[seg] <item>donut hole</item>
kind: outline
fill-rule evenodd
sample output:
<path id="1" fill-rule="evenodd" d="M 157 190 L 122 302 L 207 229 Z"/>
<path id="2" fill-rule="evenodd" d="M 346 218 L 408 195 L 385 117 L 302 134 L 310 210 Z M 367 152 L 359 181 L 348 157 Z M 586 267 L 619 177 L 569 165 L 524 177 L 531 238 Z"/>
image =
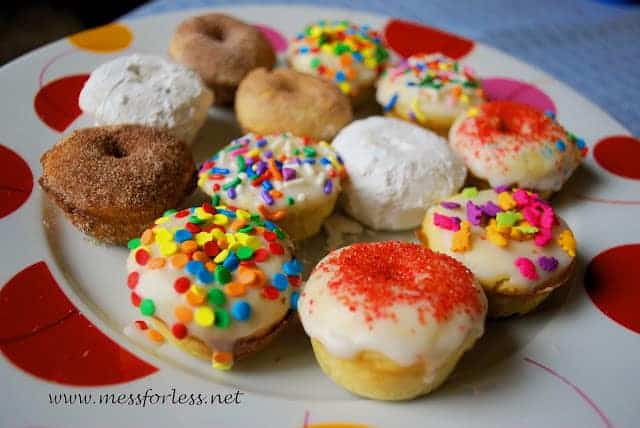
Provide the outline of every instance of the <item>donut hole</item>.
<path id="1" fill-rule="evenodd" d="M 209 38 L 217 42 L 222 42 L 226 39 L 227 35 L 223 28 L 219 26 L 211 26 L 211 27 L 207 29 L 206 34 Z"/>
<path id="2" fill-rule="evenodd" d="M 274 81 L 274 88 L 279 91 L 290 93 L 295 92 L 296 89 L 293 82 L 291 80 L 279 78 Z"/>
<path id="3" fill-rule="evenodd" d="M 105 142 L 104 146 L 104 152 L 105 156 L 113 157 L 119 159 L 128 156 L 128 151 L 122 146 L 118 140 L 110 139 Z"/>

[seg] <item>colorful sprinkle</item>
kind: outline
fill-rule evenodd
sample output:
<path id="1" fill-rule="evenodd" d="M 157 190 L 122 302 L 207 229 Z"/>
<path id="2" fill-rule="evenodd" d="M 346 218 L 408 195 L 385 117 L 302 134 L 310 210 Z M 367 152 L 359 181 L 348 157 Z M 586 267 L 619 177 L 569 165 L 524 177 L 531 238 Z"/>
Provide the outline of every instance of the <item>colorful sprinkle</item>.
<path id="1" fill-rule="evenodd" d="M 542 270 L 543 270 L 547 272 L 552 272 L 556 270 L 559 264 L 558 260 L 557 259 L 553 257 L 542 256 L 538 258 L 538 264 Z"/>
<path id="2" fill-rule="evenodd" d="M 239 321 L 245 321 L 249 319 L 251 315 L 251 306 L 247 302 L 243 300 L 239 300 L 234 303 L 232 307 L 231 311 L 233 318 Z"/>
<path id="3" fill-rule="evenodd" d="M 535 280 L 539 279 L 535 264 L 528 258 L 524 257 L 520 257 L 515 260 L 514 264 L 520 272 L 522 276 L 530 280 Z"/>
<path id="4" fill-rule="evenodd" d="M 434 213 L 433 222 L 438 227 L 452 231 L 458 231 L 460 228 L 460 224 L 461 220 L 457 217 L 453 217 L 442 215 L 438 213 Z"/>

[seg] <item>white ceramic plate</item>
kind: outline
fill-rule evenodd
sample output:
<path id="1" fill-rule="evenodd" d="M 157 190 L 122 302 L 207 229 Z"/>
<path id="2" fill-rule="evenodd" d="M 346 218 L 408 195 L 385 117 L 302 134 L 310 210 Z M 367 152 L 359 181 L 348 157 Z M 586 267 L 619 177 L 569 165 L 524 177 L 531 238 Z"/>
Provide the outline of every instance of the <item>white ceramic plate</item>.
<path id="1" fill-rule="evenodd" d="M 571 288 L 558 293 L 538 312 L 524 318 L 488 324 L 486 335 L 464 359 L 447 384 L 431 396 L 405 403 L 385 403 L 356 398 L 332 383 L 319 369 L 301 327 L 293 326 L 269 348 L 228 372 L 218 372 L 167 345 L 158 347 L 125 336 L 122 329 L 137 317 L 125 287 L 125 249 L 99 245 L 76 231 L 44 197 L 36 182 L 41 172 L 39 158 L 62 134 L 91 123 L 74 109 L 82 77 L 98 65 L 117 56 L 135 52 L 165 54 L 173 29 L 185 17 L 204 12 L 193 10 L 125 22 L 44 47 L 0 69 L 0 197 L 0 267 L 0 348 L 5 358 L 0 358 L 0 427 L 225 426 L 321 427 L 338 426 L 433 426 L 441 427 L 638 426 L 640 415 L 640 348 L 638 315 L 630 314 L 625 300 L 639 299 L 640 272 L 628 262 L 629 282 L 622 284 L 608 256 L 590 264 L 599 273 L 591 299 L 584 286 L 585 269 L 595 256 L 611 248 L 614 260 L 640 256 L 639 245 L 621 246 L 639 241 L 640 181 L 620 176 L 630 164 L 623 149 L 635 141 L 628 137 L 612 144 L 602 144 L 598 161 L 590 153 L 583 166 L 555 200 L 558 210 L 575 232 L 579 242 L 579 269 Z M 535 87 L 516 85 L 505 96 L 545 104 L 552 99 L 561 122 L 591 145 L 608 136 L 629 134 L 620 124 L 572 90 L 542 72 L 492 48 L 476 43 L 460 60 L 474 67 L 481 76 L 511 78 Z M 244 20 L 270 27 L 288 39 L 306 24 L 317 19 L 348 19 L 383 29 L 390 18 L 350 11 L 297 6 L 223 8 Z M 199 162 L 240 134 L 231 112 L 215 109 L 193 148 Z M 210 395 L 230 393 L 239 404 L 174 404 L 180 393 Z M 310 239 L 300 251 L 305 261 L 314 261 L 326 250 L 325 235 Z M 391 235 L 365 233 L 348 239 L 412 238 L 411 233 Z M 99 404 L 100 394 L 126 394 L 121 404 Z M 90 403 L 52 404 L 51 399 L 63 400 L 79 394 Z M 394 31 L 428 31 L 396 21 Z M 417 33 L 415 40 L 419 47 L 434 34 Z M 460 42 L 443 38 L 445 51 Z M 147 393 L 145 406 L 135 395 Z M 134 394 L 134 404 L 127 403 L 129 394 Z M 498 89 L 507 83 L 494 81 Z M 607 300 L 614 291 L 618 297 Z"/>

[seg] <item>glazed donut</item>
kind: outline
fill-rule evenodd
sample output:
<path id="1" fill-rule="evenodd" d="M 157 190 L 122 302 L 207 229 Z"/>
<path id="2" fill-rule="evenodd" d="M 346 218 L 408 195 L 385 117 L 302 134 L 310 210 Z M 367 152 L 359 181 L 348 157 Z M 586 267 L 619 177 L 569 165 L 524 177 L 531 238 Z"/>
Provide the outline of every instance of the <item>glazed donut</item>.
<path id="1" fill-rule="evenodd" d="M 482 88 L 472 69 L 439 53 L 414 55 L 386 70 L 377 83 L 377 100 L 386 114 L 417 123 L 442 135 L 446 136 L 455 119 L 469 108 L 485 102 Z"/>
<path id="2" fill-rule="evenodd" d="M 269 343 L 295 313 L 301 280 L 302 264 L 292 256 L 292 245 L 280 228 L 256 214 L 226 206 L 205 203 L 201 206 L 178 211 L 169 210 L 138 238 L 129 242 L 130 254 L 127 261 L 127 285 L 131 290 L 131 302 L 160 334 L 186 352 L 211 362 L 215 369 L 229 369 L 234 361 L 254 353 Z"/>
<path id="3" fill-rule="evenodd" d="M 259 67 L 272 68 L 276 61 L 276 56 L 270 44 L 260 30 L 249 24 L 227 15 L 214 13 L 189 18 L 180 23 L 170 42 L 169 53 L 173 59 L 196 71 L 202 78 L 206 85 L 214 91 L 216 104 L 222 105 L 232 103 L 237 86 L 247 73 L 253 69 Z"/>
<path id="4" fill-rule="evenodd" d="M 287 58 L 291 67 L 298 71 L 322 77 L 335 83 L 343 93 L 349 96 L 354 106 L 358 106 L 373 98 L 375 81 L 383 70 L 389 58 L 389 54 L 385 47 L 381 34 L 366 25 L 361 26 L 347 21 L 330 21 L 322 20 L 308 26 L 290 42 L 287 54 Z"/>
<path id="5" fill-rule="evenodd" d="M 290 132 L 295 135 L 308 137 L 316 141 L 331 140 L 339 130 L 352 120 L 352 109 L 348 98 L 334 85 L 323 79 L 289 69 L 276 69 L 270 72 L 261 68 L 249 73 L 241 83 L 236 94 L 235 108 L 238 121 L 245 131 L 264 135 Z"/>
<path id="6" fill-rule="evenodd" d="M 198 185 L 207 194 L 211 196 L 216 204 L 220 202 L 250 211 L 258 211 L 267 219 L 278 223 L 294 241 L 307 238 L 319 232 L 323 222 L 332 212 L 341 189 L 341 180 L 346 174 L 342 161 L 330 145 L 325 142 L 318 143 L 286 133 L 263 136 L 250 133 L 233 141 L 203 164 L 199 173 Z"/>
<path id="7" fill-rule="evenodd" d="M 451 149 L 445 139 L 419 126 L 395 118 L 375 116 L 355 121 L 343 129 L 335 138 L 332 145 L 340 155 L 348 173 L 341 202 L 347 213 L 360 222 L 375 230 L 405 230 L 417 227 L 429 206 L 444 197 L 457 192 L 465 181 L 466 169 L 463 163 Z"/>
<path id="8" fill-rule="evenodd" d="M 544 197 L 558 191 L 579 165 L 586 148 L 584 141 L 567 131 L 551 117 L 527 105 L 506 101 L 493 101 L 469 110 L 466 115 L 462 115 L 452 126 L 449 139 L 451 146 L 464 160 L 472 176 L 473 183 L 481 187 L 515 186 L 537 191 Z"/>
<path id="9" fill-rule="evenodd" d="M 203 83 L 196 73 L 182 65 L 171 62 L 159 56 L 134 54 L 129 56 L 120 57 L 103 64 L 93 71 L 84 86 L 79 97 L 79 105 L 84 112 L 92 116 L 96 125 L 140 124 L 168 130 L 172 135 L 189 143 L 193 140 L 206 119 L 208 110 L 213 100 L 213 94 Z"/>
<path id="10" fill-rule="evenodd" d="M 419 235 L 424 244 L 431 249 L 451 256 L 467 266 L 474 274 L 484 289 L 489 301 L 489 316 L 495 318 L 530 312 L 550 295 L 553 290 L 568 283 L 575 268 L 576 241 L 570 229 L 547 202 L 540 199 L 537 194 L 520 189 L 512 190 L 502 189 L 478 191 L 474 188 L 465 188 L 462 193 L 448 198 L 430 208 L 424 219 Z"/>
<path id="11" fill-rule="evenodd" d="M 193 191 L 196 183 L 195 164 L 187 144 L 164 131 L 139 125 L 123 125 L 117 126 L 88 128 L 77 130 L 65 137 L 43 155 L 41 161 L 43 172 L 39 182 L 48 197 L 62 209 L 68 218 L 77 228 L 101 241 L 117 244 L 123 244 L 140 233 L 168 208 L 175 206 Z"/>
<path id="12" fill-rule="evenodd" d="M 484 331 L 484 321 L 487 307 L 485 295 L 469 270 L 453 258 L 430 251 L 417 244 L 391 241 L 372 243 L 360 243 L 332 252 L 319 263 L 309 277 L 299 301 L 299 315 L 304 328 L 311 339 L 316 358 L 323 371 L 336 383 L 356 394 L 380 400 L 405 400 L 430 392 L 444 382 L 464 352 L 471 348 Z"/>

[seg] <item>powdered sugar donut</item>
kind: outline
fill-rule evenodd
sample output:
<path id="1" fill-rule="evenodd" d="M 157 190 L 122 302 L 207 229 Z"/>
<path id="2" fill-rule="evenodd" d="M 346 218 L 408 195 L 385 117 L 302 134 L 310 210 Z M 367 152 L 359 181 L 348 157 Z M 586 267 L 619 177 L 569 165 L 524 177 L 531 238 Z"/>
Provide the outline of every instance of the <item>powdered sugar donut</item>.
<path id="1" fill-rule="evenodd" d="M 514 186 L 535 190 L 545 196 L 558 191 L 579 165 L 582 157 L 586 150 L 585 142 L 567 131 L 551 117 L 527 105 L 506 101 L 494 101 L 470 110 L 467 114 L 460 117 L 452 127 L 450 133 L 450 145 L 464 160 L 472 176 L 485 186 L 496 187 L 505 185 Z"/>
<path id="2" fill-rule="evenodd" d="M 446 136 L 450 127 L 458 116 L 474 106 L 484 103 L 484 94 L 479 81 L 471 68 L 439 53 L 414 55 L 386 70 L 377 83 L 377 100 L 387 114 L 415 122 Z"/>
<path id="3" fill-rule="evenodd" d="M 489 316 L 496 317 L 527 313 L 541 303 L 554 289 L 568 283 L 575 266 L 576 243 L 572 232 L 565 222 L 556 214 L 551 206 L 536 195 L 521 189 L 511 191 L 503 189 L 478 191 L 474 188 L 466 188 L 461 194 L 450 197 L 429 209 L 424 219 L 420 233 L 422 240 L 430 249 L 450 255 L 466 265 L 475 275 L 487 294 L 489 302 Z"/>
<path id="4" fill-rule="evenodd" d="M 169 210 L 138 238 L 129 242 L 130 253 L 127 263 L 128 278 L 126 283 L 131 290 L 131 301 L 151 323 L 156 331 L 190 354 L 211 361 L 214 368 L 229 369 L 235 359 L 244 357 L 257 351 L 268 343 L 281 330 L 297 306 L 298 290 L 302 264 L 292 257 L 292 245 L 283 232 L 275 225 L 256 214 L 220 205 L 214 207 L 206 202 L 201 206 L 178 211 Z"/>
<path id="5" fill-rule="evenodd" d="M 94 117 L 95 125 L 139 124 L 167 130 L 177 138 L 189 143 L 193 140 L 206 119 L 208 110 L 213 100 L 213 93 L 206 88 L 196 73 L 179 64 L 172 63 L 159 56 L 136 54 L 120 57 L 103 64 L 91 73 L 79 96 L 79 104 L 82 111 Z"/>
<path id="6" fill-rule="evenodd" d="M 372 228 L 382 230 L 405 230 L 418 226 L 428 207 L 436 201 L 458 191 L 463 184 L 466 176 L 466 169 L 444 139 L 425 129 L 398 119 L 382 117 L 372 117 L 356 121 L 344 128 L 334 139 L 333 145 L 342 158 L 348 173 L 348 178 L 345 182 L 343 204 L 346 211 L 357 220 Z"/>
<path id="7" fill-rule="evenodd" d="M 391 400 L 409 399 L 428 392 L 438 387 L 448 376 L 463 353 L 470 348 L 483 333 L 484 318 L 486 313 L 486 298 L 471 272 L 453 258 L 427 250 L 416 244 L 396 242 L 380 242 L 355 244 L 332 252 L 320 262 L 309 277 L 299 301 L 299 315 L 306 332 L 311 338 L 316 357 L 321 367 L 336 383 L 357 394 L 376 399 Z"/>

